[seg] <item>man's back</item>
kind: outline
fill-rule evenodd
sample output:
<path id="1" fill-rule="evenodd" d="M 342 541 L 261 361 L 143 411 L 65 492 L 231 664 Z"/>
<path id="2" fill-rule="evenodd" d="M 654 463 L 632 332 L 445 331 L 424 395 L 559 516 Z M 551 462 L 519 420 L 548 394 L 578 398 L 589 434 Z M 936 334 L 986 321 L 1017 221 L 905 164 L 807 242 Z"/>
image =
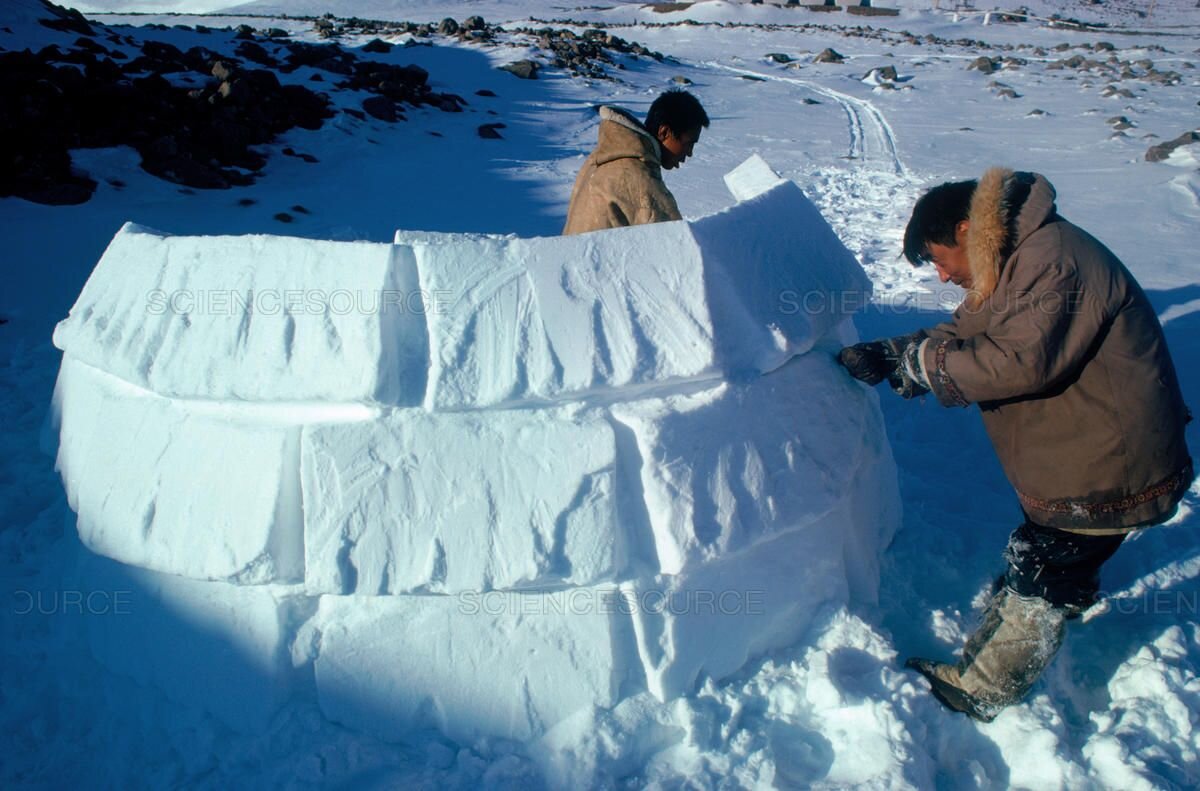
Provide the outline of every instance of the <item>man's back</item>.
<path id="1" fill-rule="evenodd" d="M 631 116 L 616 108 L 602 107 L 598 144 L 581 169 L 574 186 L 563 233 L 567 235 L 618 227 L 681 219 L 677 204 L 662 179 L 658 142 Z"/>

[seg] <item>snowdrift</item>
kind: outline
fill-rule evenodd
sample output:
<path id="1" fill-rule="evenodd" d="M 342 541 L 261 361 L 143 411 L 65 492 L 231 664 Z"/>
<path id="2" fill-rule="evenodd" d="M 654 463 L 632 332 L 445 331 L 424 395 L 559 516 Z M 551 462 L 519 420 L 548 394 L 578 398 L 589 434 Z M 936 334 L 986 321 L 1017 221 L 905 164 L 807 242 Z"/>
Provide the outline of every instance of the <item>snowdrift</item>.
<path id="1" fill-rule="evenodd" d="M 641 691 L 665 700 L 690 692 L 702 676 L 723 678 L 756 654 L 797 641 L 823 606 L 876 597 L 879 555 L 899 523 L 896 477 L 874 393 L 845 377 L 831 354 L 855 335 L 848 317 L 866 302 L 871 285 L 800 188 L 753 158 L 726 179 L 738 203 L 706 218 L 559 238 L 528 239 L 400 231 L 392 244 L 323 242 L 279 237 L 173 237 L 129 224 L 119 231 L 53 338 L 64 355 L 55 395 L 59 469 L 86 548 L 80 574 L 138 591 L 130 615 L 89 621 L 93 651 L 104 663 L 249 730 L 259 730 L 291 696 L 312 695 L 330 719 L 390 737 L 430 724 L 458 740 L 487 735 L 530 740 L 581 709 L 610 706 Z"/>

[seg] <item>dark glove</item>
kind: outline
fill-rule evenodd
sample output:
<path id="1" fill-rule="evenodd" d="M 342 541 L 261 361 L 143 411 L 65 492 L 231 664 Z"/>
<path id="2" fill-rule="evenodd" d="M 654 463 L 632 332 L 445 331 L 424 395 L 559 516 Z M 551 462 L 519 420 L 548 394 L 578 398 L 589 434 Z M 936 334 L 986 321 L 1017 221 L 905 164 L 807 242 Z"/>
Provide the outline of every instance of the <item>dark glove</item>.
<path id="1" fill-rule="evenodd" d="M 893 347 L 889 345 L 889 341 L 873 341 L 843 348 L 838 356 L 838 362 L 847 369 L 851 376 L 873 386 L 893 375 L 898 363 L 898 357 Z"/>
<path id="2" fill-rule="evenodd" d="M 920 369 L 918 357 L 922 339 L 918 336 L 906 336 L 887 341 L 886 343 L 895 345 L 891 347 L 897 356 L 897 363 L 887 378 L 890 386 L 899 396 L 908 399 L 929 393 L 929 388 L 919 380 L 917 373 Z"/>

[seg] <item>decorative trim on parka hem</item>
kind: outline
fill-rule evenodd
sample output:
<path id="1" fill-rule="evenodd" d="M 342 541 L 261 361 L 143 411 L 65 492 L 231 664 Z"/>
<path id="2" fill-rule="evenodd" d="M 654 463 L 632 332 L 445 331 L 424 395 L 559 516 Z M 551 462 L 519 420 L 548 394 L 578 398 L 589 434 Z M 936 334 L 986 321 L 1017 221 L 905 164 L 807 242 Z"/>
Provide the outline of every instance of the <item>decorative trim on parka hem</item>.
<path id="1" fill-rule="evenodd" d="M 945 362 L 949 339 L 938 342 L 935 351 L 935 367 L 934 374 L 937 382 L 956 405 L 965 407 L 971 404 L 963 396 L 946 369 Z"/>
<path id="2" fill-rule="evenodd" d="M 1162 481 L 1140 492 L 1110 501 L 1097 503 L 1069 500 L 1047 500 L 1032 497 L 1018 491 L 1018 498 L 1026 508 L 1052 514 L 1061 514 L 1093 520 L 1105 516 L 1124 513 L 1161 497 L 1174 494 L 1190 486 L 1194 476 L 1191 459 L 1185 466 Z"/>

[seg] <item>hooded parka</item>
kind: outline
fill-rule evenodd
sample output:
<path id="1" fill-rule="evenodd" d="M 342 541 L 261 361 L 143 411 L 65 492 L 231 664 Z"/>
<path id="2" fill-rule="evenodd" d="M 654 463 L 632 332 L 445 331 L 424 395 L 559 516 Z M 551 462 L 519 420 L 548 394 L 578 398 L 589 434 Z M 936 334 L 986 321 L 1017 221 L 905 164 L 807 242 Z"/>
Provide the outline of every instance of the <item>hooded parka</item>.
<path id="1" fill-rule="evenodd" d="M 676 201 L 662 180 L 660 143 L 631 115 L 616 107 L 601 107 L 598 145 L 585 162 L 576 179 L 569 204 L 567 221 L 563 233 L 567 235 L 611 228 L 682 219 Z"/>
<path id="2" fill-rule="evenodd" d="M 970 204 L 966 244 L 973 289 L 949 321 L 925 332 L 919 360 L 933 393 L 944 406 L 978 404 L 999 459 L 1029 518 L 1042 525 L 1091 534 L 1117 533 L 1169 518 L 1192 481 L 1193 473 L 1183 431 L 1189 416 L 1160 324 L 1144 292 L 1126 268 L 1102 243 L 1056 214 L 1054 187 L 1041 175 L 994 168 L 981 177 Z"/>

